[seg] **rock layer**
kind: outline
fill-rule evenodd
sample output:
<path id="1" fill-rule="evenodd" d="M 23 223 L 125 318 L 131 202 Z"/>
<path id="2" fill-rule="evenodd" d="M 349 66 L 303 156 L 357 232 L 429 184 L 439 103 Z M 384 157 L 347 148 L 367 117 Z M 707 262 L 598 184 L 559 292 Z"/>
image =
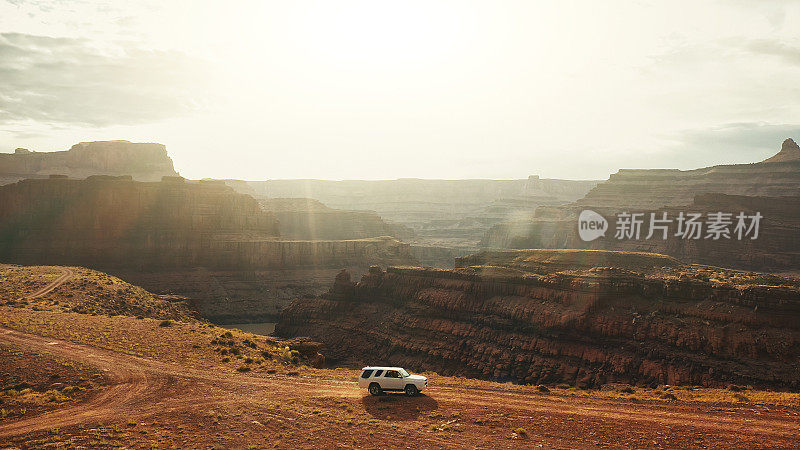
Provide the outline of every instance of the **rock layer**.
<path id="1" fill-rule="evenodd" d="M 113 176 L 128 175 L 139 181 L 158 181 L 164 176 L 177 176 L 172 160 L 168 156 L 164 145 L 155 143 L 135 143 L 120 141 L 109 141 L 84 142 L 74 145 L 68 151 L 48 152 L 32 152 L 26 149 L 16 149 L 15 154 L 0 154 L 0 184 L 7 184 L 29 178 L 45 178 L 50 175 L 58 174 L 78 178 L 83 178 L 94 175 L 109 175 Z"/>
<path id="2" fill-rule="evenodd" d="M 390 238 L 312 241 L 278 239 L 278 223 L 271 213 L 263 211 L 253 197 L 237 193 L 220 181 L 189 182 L 177 176 L 157 183 L 135 182 L 129 177 L 109 177 L 97 176 L 82 180 L 55 178 L 44 180 L 26 180 L 0 188 L 0 258 L 5 262 L 29 264 L 57 264 L 80 265 L 104 269 L 119 267 L 147 269 L 160 268 L 202 267 L 241 270 L 302 266 L 321 267 L 413 262 L 408 245 Z"/>
<path id="3" fill-rule="evenodd" d="M 627 209 L 649 209 L 689 205 L 697 195 L 710 193 L 767 197 L 777 197 L 797 194 L 800 182 L 800 150 L 793 140 L 787 139 L 777 154 L 760 163 L 750 164 L 720 165 L 692 170 L 664 169 L 621 169 L 606 181 L 597 185 L 575 204 L 585 207 L 614 208 L 620 211 Z"/>
<path id="4" fill-rule="evenodd" d="M 308 336 L 325 343 L 327 358 L 347 365 L 384 364 L 520 383 L 547 383 L 566 382 L 587 387 L 616 382 L 644 385 L 677 384 L 716 386 L 737 383 L 780 388 L 800 389 L 800 290 L 794 282 L 777 277 L 681 266 L 655 267 L 638 272 L 617 268 L 594 268 L 575 271 L 538 274 L 511 267 L 472 266 L 451 270 L 408 268 L 371 269 L 357 284 L 350 281 L 348 273 L 341 273 L 327 296 L 298 299 L 284 310 L 275 332 L 282 336 Z"/>

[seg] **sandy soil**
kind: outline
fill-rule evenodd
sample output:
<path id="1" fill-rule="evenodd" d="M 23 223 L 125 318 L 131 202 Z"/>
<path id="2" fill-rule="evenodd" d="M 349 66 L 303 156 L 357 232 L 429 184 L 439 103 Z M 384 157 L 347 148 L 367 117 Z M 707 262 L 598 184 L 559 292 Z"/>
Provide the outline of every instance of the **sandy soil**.
<path id="1" fill-rule="evenodd" d="M 36 433 L 59 428 L 61 433 L 81 434 L 80 424 L 139 423 L 144 420 L 173 423 L 185 428 L 173 438 L 191 436 L 191 442 L 215 444 L 216 435 L 204 436 L 204 419 L 192 416 L 217 409 L 247 411 L 247 416 L 225 415 L 232 441 L 223 439 L 215 445 L 245 446 L 274 444 L 311 447 L 325 443 L 349 446 L 422 443 L 429 446 L 508 447 L 539 444 L 557 447 L 592 446 L 656 446 L 795 447 L 800 445 L 798 408 L 738 406 L 719 407 L 682 403 L 649 404 L 607 399 L 571 398 L 567 396 L 432 386 L 423 397 L 410 398 L 399 396 L 370 397 L 353 382 L 316 377 L 257 374 L 234 374 L 210 372 L 1 328 L 0 339 L 4 344 L 70 358 L 102 370 L 111 385 L 81 403 L 21 420 L 0 423 L 0 444 L 32 444 L 41 437 Z M 147 434 L 126 437 L 125 443 L 149 442 Z"/>

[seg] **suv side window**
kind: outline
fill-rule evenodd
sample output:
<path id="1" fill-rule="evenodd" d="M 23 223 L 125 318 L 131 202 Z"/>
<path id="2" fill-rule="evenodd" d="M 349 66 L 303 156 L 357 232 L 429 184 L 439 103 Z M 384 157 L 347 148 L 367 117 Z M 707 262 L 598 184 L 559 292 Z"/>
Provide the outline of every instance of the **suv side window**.
<path id="1" fill-rule="evenodd" d="M 383 370 L 377 370 L 374 375 L 374 377 L 380 377 L 383 372 Z"/>
<path id="2" fill-rule="evenodd" d="M 366 370 L 362 373 L 361 378 L 365 378 L 365 379 L 370 377 L 373 371 L 374 370 Z"/>
<path id="3" fill-rule="evenodd" d="M 388 370 L 390 371 L 386 371 L 386 373 L 384 377 L 391 378 L 400 378 L 400 375 L 398 371 L 392 370 Z"/>

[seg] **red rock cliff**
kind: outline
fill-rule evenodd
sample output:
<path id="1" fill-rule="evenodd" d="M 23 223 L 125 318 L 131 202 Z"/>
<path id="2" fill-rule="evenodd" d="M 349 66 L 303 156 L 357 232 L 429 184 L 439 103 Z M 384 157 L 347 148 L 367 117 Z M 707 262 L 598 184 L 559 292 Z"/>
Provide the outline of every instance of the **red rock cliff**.
<path id="1" fill-rule="evenodd" d="M 525 383 L 568 382 L 587 387 L 607 383 L 717 385 L 740 383 L 783 388 L 800 388 L 800 289 L 795 282 L 777 277 L 673 265 L 661 257 L 649 271 L 637 272 L 611 268 L 596 268 L 538 274 L 510 267 L 474 266 L 451 270 L 408 268 L 373 269 L 357 283 L 352 283 L 347 274 L 341 273 L 328 296 L 295 300 L 283 313 L 275 332 L 282 336 L 308 336 L 325 343 L 328 358 L 348 364 L 389 364 L 424 370 Z"/>

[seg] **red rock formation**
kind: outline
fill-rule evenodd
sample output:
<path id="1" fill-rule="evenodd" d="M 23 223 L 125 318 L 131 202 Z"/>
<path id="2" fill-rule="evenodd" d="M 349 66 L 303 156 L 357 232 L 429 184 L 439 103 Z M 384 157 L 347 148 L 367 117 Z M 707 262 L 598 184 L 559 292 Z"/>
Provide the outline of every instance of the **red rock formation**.
<path id="1" fill-rule="evenodd" d="M 94 175 L 129 175 L 139 181 L 158 181 L 163 176 L 177 176 L 172 161 L 168 156 L 164 145 L 153 143 L 133 143 L 126 141 L 99 141 L 95 142 L 84 142 L 74 145 L 68 151 L 48 152 L 32 152 L 26 149 L 16 149 L 15 154 L 0 154 L 0 184 L 12 183 L 24 178 L 45 178 L 49 175 L 61 174 L 76 178 L 83 178 Z"/>
<path id="2" fill-rule="evenodd" d="M 526 383 L 570 382 L 583 387 L 613 382 L 637 384 L 680 384 L 716 386 L 732 383 L 800 389 L 800 289 L 796 282 L 772 276 L 689 267 L 653 267 L 640 273 L 618 268 L 595 268 L 578 271 L 535 274 L 515 268 L 474 266 L 451 270 L 405 268 L 371 271 L 351 288 L 342 275 L 332 296 L 298 299 L 284 310 L 275 332 L 282 336 L 308 336 L 325 344 L 327 359 L 346 364 L 393 364 L 420 370 Z M 352 296 L 341 295 L 352 288 Z"/>
<path id="3" fill-rule="evenodd" d="M 157 183 L 135 182 L 129 177 L 113 177 L 95 176 L 82 181 L 56 177 L 46 180 L 28 180 L 0 187 L 0 257 L 4 262 L 83 265 L 104 269 L 116 267 L 204 267 L 231 270 L 305 266 L 320 267 L 414 262 L 407 245 L 390 238 L 379 238 L 358 240 L 320 241 L 278 240 L 278 224 L 271 213 L 263 211 L 252 197 L 237 193 L 220 181 L 188 182 L 176 176 Z"/>
<path id="4" fill-rule="evenodd" d="M 783 142 L 781 150 L 775 155 L 763 161 L 763 163 L 784 162 L 792 161 L 796 161 L 800 160 L 800 148 L 794 140 L 789 138 Z"/>

